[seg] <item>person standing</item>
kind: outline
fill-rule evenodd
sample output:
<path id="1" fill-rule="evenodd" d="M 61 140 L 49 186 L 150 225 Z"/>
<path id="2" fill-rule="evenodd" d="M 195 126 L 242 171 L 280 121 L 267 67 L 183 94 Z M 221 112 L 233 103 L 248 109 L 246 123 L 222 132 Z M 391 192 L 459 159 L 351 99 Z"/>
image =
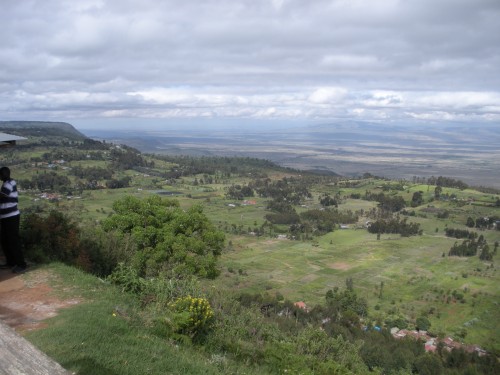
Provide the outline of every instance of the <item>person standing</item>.
<path id="1" fill-rule="evenodd" d="M 16 181 L 10 177 L 10 170 L 7 166 L 0 168 L 0 178 L 3 183 L 0 188 L 0 224 L 1 226 L 0 241 L 6 260 L 6 264 L 1 268 L 12 268 L 12 272 L 17 273 L 24 273 L 27 266 L 22 252 L 19 233 L 20 219 L 20 212 L 18 208 L 18 194 Z"/>

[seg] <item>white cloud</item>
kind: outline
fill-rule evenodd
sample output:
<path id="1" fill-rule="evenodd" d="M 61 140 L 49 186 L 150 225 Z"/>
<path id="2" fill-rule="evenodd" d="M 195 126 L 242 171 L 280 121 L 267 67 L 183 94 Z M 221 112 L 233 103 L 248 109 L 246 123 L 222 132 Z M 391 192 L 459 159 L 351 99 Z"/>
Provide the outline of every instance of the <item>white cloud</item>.
<path id="1" fill-rule="evenodd" d="M 85 0 L 74 2 L 58 0 L 2 2 L 0 17 L 0 109 L 7 118 L 20 119 L 37 116 L 64 119 L 87 117 L 190 117 L 301 118 L 305 119 L 351 117 L 372 120 L 384 118 L 401 120 L 424 119 L 444 119 L 498 121 L 498 104 L 500 100 L 500 46 L 496 37 L 500 34 L 500 4 L 494 0 L 404 2 L 396 0 L 319 0 L 312 2 L 296 0 L 259 0 L 244 2 L 209 0 L 201 2 L 110 0 Z"/>
<path id="2" fill-rule="evenodd" d="M 311 103 L 322 104 L 334 104 L 339 101 L 345 98 L 347 93 L 346 89 L 335 87 L 323 87 L 317 89 L 309 96 L 309 100 Z"/>

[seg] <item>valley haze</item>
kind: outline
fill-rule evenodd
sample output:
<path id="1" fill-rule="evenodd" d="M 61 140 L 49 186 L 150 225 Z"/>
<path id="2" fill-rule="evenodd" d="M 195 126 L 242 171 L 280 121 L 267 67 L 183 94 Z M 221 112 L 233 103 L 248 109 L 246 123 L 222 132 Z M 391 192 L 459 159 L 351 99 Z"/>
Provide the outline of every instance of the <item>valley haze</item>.
<path id="1" fill-rule="evenodd" d="M 356 176 L 368 173 L 389 178 L 398 178 L 410 179 L 414 176 L 422 177 L 443 176 L 459 179 L 472 186 L 487 186 L 500 188 L 500 137 L 497 124 L 484 124 L 472 125 L 460 123 L 418 124 L 387 124 L 347 121 L 332 123 L 298 124 L 265 122 L 259 125 L 237 122 L 224 122 L 217 125 L 183 121 L 166 124 L 153 124 L 147 122 L 141 125 L 96 127 L 87 122 L 76 126 L 83 133 L 92 138 L 126 144 L 147 153 L 207 156 L 244 156 L 267 159 L 283 166 L 304 170 L 316 170 L 348 176 Z"/>

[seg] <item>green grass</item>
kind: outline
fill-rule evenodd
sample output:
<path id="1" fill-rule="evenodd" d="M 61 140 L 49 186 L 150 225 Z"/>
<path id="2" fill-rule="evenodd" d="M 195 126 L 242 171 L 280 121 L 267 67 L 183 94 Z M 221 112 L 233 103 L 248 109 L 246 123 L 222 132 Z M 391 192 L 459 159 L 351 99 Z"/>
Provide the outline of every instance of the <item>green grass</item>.
<path id="1" fill-rule="evenodd" d="M 57 264 L 43 267 L 52 274 L 52 285 L 61 297 L 81 297 L 84 301 L 73 307 L 61 310 L 57 316 L 48 320 L 48 327 L 43 329 L 26 333 L 26 338 L 66 368 L 80 375 L 87 375 L 192 374 L 243 374 L 266 373 L 262 368 L 258 371 L 235 364 L 226 358 L 223 352 L 219 355 L 205 355 L 199 348 L 180 345 L 155 335 L 141 323 L 138 306 L 135 301 L 114 287 L 94 277 L 72 268 Z M 25 277 L 30 278 L 30 272 Z"/>
<path id="2" fill-rule="evenodd" d="M 499 276 L 495 269 L 489 269 L 477 258 L 442 257 L 443 252 L 447 252 L 455 240 L 433 231 L 421 236 L 406 238 L 395 235 L 382 235 L 380 240 L 365 230 L 348 229 L 336 231 L 319 238 L 316 243 L 275 239 L 237 236 L 231 237 L 234 249 L 223 255 L 222 262 L 224 273 L 217 282 L 219 288 L 237 289 L 248 292 L 273 294 L 278 292 L 295 301 L 302 300 L 311 305 L 323 302 L 326 291 L 336 286 L 343 288 L 347 277 L 352 277 L 357 292 L 368 299 L 372 313 L 375 305 L 380 306 L 380 312 L 387 315 L 397 312 L 414 319 L 434 308 L 429 317 L 433 325 L 433 332 L 453 335 L 468 321 L 478 317 L 479 322 L 467 328 L 466 342 L 484 345 L 499 350 L 500 317 L 495 307 L 500 302 L 498 286 Z M 455 290 L 465 294 L 465 304 L 458 301 L 446 302 L 446 296 Z M 435 228 L 435 219 L 430 220 L 429 228 Z M 380 282 L 384 283 L 382 297 L 379 292 Z M 235 272 L 241 269 L 243 273 Z"/>
<path id="3" fill-rule="evenodd" d="M 412 222 L 419 222 L 425 235 L 403 239 L 397 235 L 382 235 L 380 242 L 365 230 L 338 230 L 308 242 L 281 240 L 267 236 L 259 238 L 248 235 L 228 234 L 227 239 L 233 243 L 232 250 L 225 252 L 221 260 L 222 276 L 213 283 L 222 290 L 281 293 L 290 300 L 303 300 L 312 305 L 323 301 L 326 291 L 336 286 L 344 287 L 346 277 L 352 277 L 357 292 L 367 298 L 373 315 L 382 316 L 401 314 L 412 320 L 433 308 L 433 313 L 429 315 L 433 331 L 453 334 L 474 318 L 479 320 L 467 328 L 466 341 L 500 350 L 500 317 L 497 312 L 500 301 L 499 276 L 497 271 L 475 257 L 464 259 L 443 257 L 456 240 L 444 237 L 445 227 L 468 229 L 465 225 L 468 216 L 475 218 L 481 216 L 500 215 L 500 208 L 492 207 L 498 196 L 469 189 L 462 190 L 443 187 L 442 194 L 456 194 L 457 201 L 434 201 L 434 186 L 408 183 L 403 191 L 389 190 L 384 194 L 400 194 L 409 202 L 414 192 L 422 190 L 425 203 L 419 207 L 406 209 L 415 211 L 417 216 L 407 218 Z M 175 197 L 184 209 L 196 203 L 203 204 L 205 212 L 217 227 L 229 233 L 234 226 L 245 232 L 265 223 L 267 200 L 256 197 L 257 205 L 229 207 L 230 203 L 243 203 L 224 198 L 224 188 L 232 183 L 248 183 L 250 179 L 242 177 L 227 178 L 226 184 L 192 186 L 194 176 L 188 176 L 174 186 L 166 186 L 161 179 L 128 171 L 132 179 L 132 187 L 125 189 L 85 191 L 80 200 L 40 203 L 72 214 L 80 220 L 101 220 L 109 215 L 113 202 L 124 195 L 146 196 L 159 189 L 181 191 L 183 195 Z M 323 193 L 346 197 L 353 193 L 364 195 L 365 191 L 382 192 L 381 186 L 389 184 L 395 188 L 399 187 L 399 182 L 379 180 L 361 180 L 353 187 L 341 183 L 317 186 L 312 191 L 314 199 L 304 203 L 307 207 L 297 207 L 297 212 L 319 207 L 318 196 Z M 347 198 L 339 206 L 339 210 L 368 211 L 378 203 Z M 484 235 L 492 250 L 494 242 L 500 240 L 500 231 L 489 230 L 478 232 Z M 13 168 L 17 178 L 29 178 L 35 169 L 18 167 Z M 466 303 L 445 300 L 453 290 L 464 292 Z M 21 210 L 34 204 L 31 199 L 36 197 L 21 193 Z M 433 207 L 451 213 L 448 219 L 437 219 L 436 213 L 426 210 Z M 170 164 L 158 161 L 155 169 L 170 168 Z M 85 166 L 97 165 L 104 166 L 102 162 L 89 161 Z M 379 289 L 382 281 L 384 285 L 381 297 Z M 368 218 L 362 217 L 359 224 L 364 223 Z M 286 225 L 278 227 L 286 232 Z M 376 304 L 381 310 L 374 311 Z"/>

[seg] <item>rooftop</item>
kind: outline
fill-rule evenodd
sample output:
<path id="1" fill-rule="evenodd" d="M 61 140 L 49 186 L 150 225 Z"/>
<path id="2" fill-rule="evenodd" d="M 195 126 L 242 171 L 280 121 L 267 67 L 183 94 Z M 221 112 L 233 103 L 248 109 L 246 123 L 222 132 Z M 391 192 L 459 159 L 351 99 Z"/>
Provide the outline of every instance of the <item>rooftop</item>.
<path id="1" fill-rule="evenodd" d="M 26 138 L 18 136 L 0 132 L 0 147 L 11 146 L 15 145 L 17 140 L 18 141 L 21 140 L 25 140 Z"/>

